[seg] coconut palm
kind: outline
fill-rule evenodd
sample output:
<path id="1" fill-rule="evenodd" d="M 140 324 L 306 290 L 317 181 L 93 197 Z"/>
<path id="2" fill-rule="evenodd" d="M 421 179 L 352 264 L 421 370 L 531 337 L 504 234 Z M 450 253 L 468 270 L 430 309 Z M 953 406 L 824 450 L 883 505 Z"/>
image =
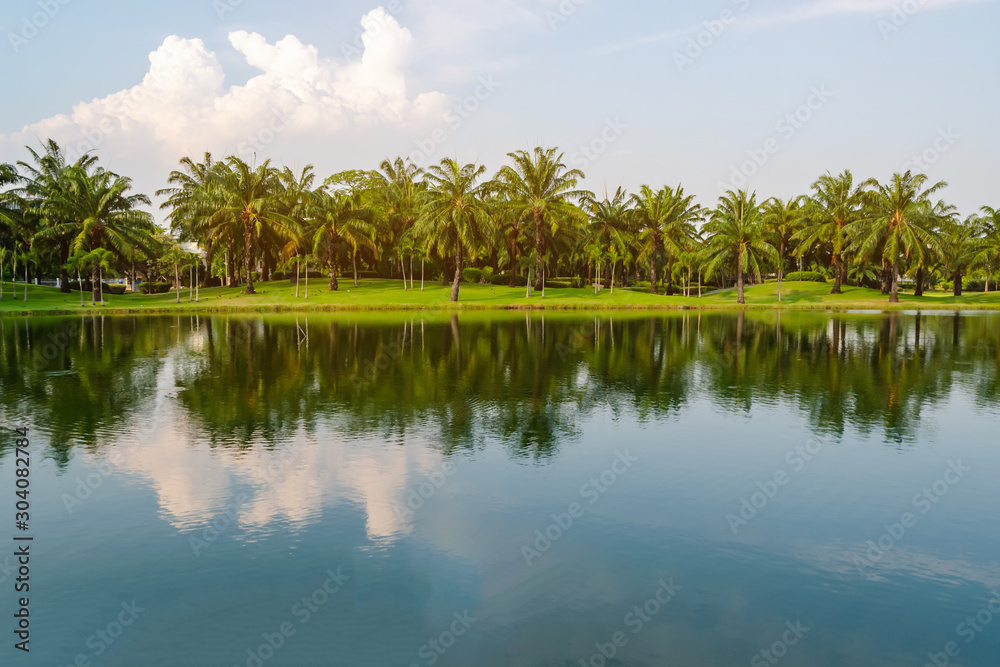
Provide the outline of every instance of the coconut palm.
<path id="1" fill-rule="evenodd" d="M 72 271 L 76 273 L 81 302 L 81 307 L 85 307 L 84 296 L 84 289 L 81 277 L 81 271 L 88 266 L 88 259 L 86 255 L 78 253 L 70 257 L 66 264 L 67 272 Z"/>
<path id="2" fill-rule="evenodd" d="M 339 289 L 336 265 L 340 257 L 341 249 L 346 245 L 352 249 L 352 254 L 356 257 L 357 249 L 363 247 L 374 249 L 374 241 L 375 227 L 370 223 L 371 212 L 364 207 L 359 193 L 341 192 L 330 193 L 321 189 L 311 193 L 312 204 L 310 212 L 312 222 L 312 250 L 318 256 L 326 256 L 330 269 L 329 291 L 335 291 Z M 355 262 L 355 285 L 357 276 Z"/>
<path id="3" fill-rule="evenodd" d="M 490 213 L 484 200 L 487 189 L 485 185 L 479 182 L 486 170 L 485 166 L 471 163 L 461 166 L 452 158 L 445 158 L 440 163 L 429 168 L 426 175 L 428 187 L 427 199 L 416 227 L 416 233 L 420 236 L 429 239 L 441 256 L 453 250 L 455 258 L 455 269 L 450 298 L 453 303 L 458 301 L 464 255 L 475 253 L 484 244 L 489 232 Z"/>
<path id="4" fill-rule="evenodd" d="M 631 204 L 634 211 L 638 248 L 637 258 L 641 261 L 648 261 L 650 266 L 651 294 L 658 294 L 658 278 L 657 269 L 661 260 L 667 260 L 668 295 L 672 294 L 672 282 L 670 277 L 674 261 L 689 248 L 697 236 L 696 223 L 703 219 L 703 209 L 694 203 L 694 196 L 685 196 L 683 186 L 678 185 L 676 190 L 667 186 L 655 191 L 643 184 L 639 194 L 632 195 Z"/>
<path id="5" fill-rule="evenodd" d="M 748 194 L 744 189 L 737 192 L 731 190 L 719 199 L 718 205 L 702 231 L 708 236 L 708 243 L 703 252 L 705 274 L 710 277 L 723 268 L 735 268 L 737 287 L 737 303 L 745 305 L 744 286 L 744 274 L 749 273 L 760 281 L 761 265 L 778 262 L 778 251 L 766 240 L 766 229 L 761 209 L 756 201 L 756 193 Z"/>
<path id="6" fill-rule="evenodd" d="M 867 209 L 866 218 L 860 222 L 856 236 L 858 251 L 864 256 L 872 256 L 881 247 L 881 259 L 891 266 L 891 285 L 890 302 L 898 304 L 898 284 L 900 264 L 902 255 L 919 265 L 925 262 L 928 254 L 940 247 L 942 241 L 932 229 L 937 217 L 929 196 L 948 185 L 943 180 L 925 189 L 927 178 L 924 174 L 914 175 L 909 170 L 903 174 L 895 173 L 888 185 L 882 185 L 873 179 L 864 184 L 872 189 L 864 194 Z"/>
<path id="7" fill-rule="evenodd" d="M 982 214 L 976 221 L 977 226 L 981 235 L 972 241 L 968 265 L 970 269 L 980 270 L 984 271 L 986 278 L 986 291 L 989 292 L 989 278 L 1000 266 L 1000 210 L 985 205 L 981 210 Z"/>
<path id="8" fill-rule="evenodd" d="M 187 262 L 187 253 L 179 246 L 174 246 L 163 257 L 164 261 L 173 266 L 175 277 L 175 281 L 176 303 L 180 303 L 180 294 L 179 271 L 181 266 Z"/>
<path id="9" fill-rule="evenodd" d="M 772 245 L 776 246 L 778 253 L 777 278 L 777 299 L 780 304 L 782 298 L 781 289 L 787 245 L 790 238 L 800 227 L 804 219 L 801 204 L 802 198 L 798 197 L 785 201 L 776 197 L 766 201 L 763 206 L 764 223 L 769 235 Z"/>
<path id="10" fill-rule="evenodd" d="M 595 245 L 602 248 L 602 261 L 606 261 L 607 255 L 613 245 L 621 255 L 625 255 L 633 234 L 634 226 L 630 199 L 620 186 L 610 199 L 606 192 L 603 199 L 599 200 L 591 193 L 587 193 L 582 200 L 582 205 L 590 220 L 586 229 L 585 245 Z"/>
<path id="11" fill-rule="evenodd" d="M 206 194 L 206 205 L 211 211 L 207 224 L 214 229 L 243 237 L 246 280 L 246 294 L 255 294 L 252 273 L 259 255 L 259 241 L 265 237 L 289 239 L 300 231 L 299 225 L 289 216 L 281 212 L 288 205 L 283 199 L 285 194 L 278 170 L 272 167 L 269 160 L 256 167 L 252 167 L 237 157 L 229 157 L 222 165 L 211 172 L 210 180 L 212 187 Z"/>
<path id="12" fill-rule="evenodd" d="M 105 306 L 103 291 L 103 271 L 111 271 L 111 262 L 116 255 L 111 251 L 103 248 L 96 248 L 85 256 L 92 266 L 97 269 L 98 283 L 98 289 L 100 297 L 101 307 Z"/>
<path id="13" fill-rule="evenodd" d="M 571 202 L 581 199 L 588 193 L 576 189 L 578 181 L 585 176 L 579 169 L 569 169 L 563 161 L 563 154 L 555 148 L 536 147 L 531 152 L 520 150 L 507 154 L 514 164 L 502 167 L 495 177 L 497 191 L 518 220 L 531 220 L 534 226 L 535 247 L 537 251 L 536 289 L 543 289 L 544 271 L 542 264 L 545 250 L 543 227 L 553 225 L 557 220 L 579 216 L 578 210 Z"/>
<path id="14" fill-rule="evenodd" d="M 793 235 L 793 239 L 800 242 L 797 251 L 800 256 L 815 246 L 821 246 L 829 250 L 834 268 L 834 283 L 830 294 L 840 294 L 843 275 L 844 256 L 849 240 L 850 227 L 864 216 L 863 207 L 866 190 L 870 187 L 871 181 L 855 186 L 853 175 L 848 169 L 841 174 L 834 176 L 828 172 L 812 185 L 813 194 L 806 199 L 803 212 L 806 218 L 803 228 Z"/>
<path id="15" fill-rule="evenodd" d="M 208 204 L 207 192 L 212 188 L 212 173 L 218 163 L 214 161 L 212 154 L 206 151 L 201 162 L 196 163 L 190 157 L 185 157 L 180 160 L 181 169 L 172 171 L 167 180 L 169 187 L 156 191 L 156 196 L 166 198 L 159 208 L 171 210 L 166 219 L 170 222 L 170 229 L 179 241 L 196 241 L 203 247 L 207 264 L 211 267 L 216 237 L 208 223 L 213 211 Z M 207 271 L 205 276 L 206 286 L 211 277 L 211 271 Z"/>

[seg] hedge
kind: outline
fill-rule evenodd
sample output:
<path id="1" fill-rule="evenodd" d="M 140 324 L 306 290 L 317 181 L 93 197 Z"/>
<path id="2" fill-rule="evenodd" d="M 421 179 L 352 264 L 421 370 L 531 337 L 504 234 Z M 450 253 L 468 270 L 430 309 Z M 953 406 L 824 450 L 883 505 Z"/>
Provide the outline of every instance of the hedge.
<path id="1" fill-rule="evenodd" d="M 508 286 L 510 281 L 509 275 L 499 274 L 501 275 L 494 275 L 489 282 L 493 285 L 504 286 Z M 523 276 L 515 276 L 514 280 L 515 286 L 522 287 L 527 286 L 527 278 Z"/>
<path id="2" fill-rule="evenodd" d="M 813 271 L 804 271 L 802 272 L 791 272 L 784 276 L 784 280 L 789 281 L 801 281 L 825 283 L 827 280 L 826 276 L 821 273 Z"/>
<path id="3" fill-rule="evenodd" d="M 103 283 L 103 293 L 113 295 L 123 295 L 126 291 L 126 285 Z M 78 281 L 69 281 L 70 291 L 80 291 L 80 285 Z M 85 279 L 83 292 L 92 292 L 92 282 Z"/>
<path id="4" fill-rule="evenodd" d="M 153 283 L 146 282 L 138 284 L 139 291 L 143 294 L 160 294 L 169 292 L 173 286 L 172 283 L 156 282 Z"/>

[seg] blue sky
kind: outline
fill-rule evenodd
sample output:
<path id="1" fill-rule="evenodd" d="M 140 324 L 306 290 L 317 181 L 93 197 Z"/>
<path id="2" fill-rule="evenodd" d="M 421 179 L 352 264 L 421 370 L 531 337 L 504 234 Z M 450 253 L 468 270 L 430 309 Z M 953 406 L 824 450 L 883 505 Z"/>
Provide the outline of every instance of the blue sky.
<path id="1" fill-rule="evenodd" d="M 0 109 L 0 162 L 25 158 L 24 146 L 51 136 L 77 151 L 91 148 L 114 169 L 133 176 L 139 189 L 152 193 L 181 156 L 231 152 L 272 159 L 296 168 L 311 162 L 322 176 L 344 168 L 373 168 L 386 156 L 410 155 L 423 164 L 448 156 L 498 169 L 508 151 L 540 144 L 562 147 L 571 165 L 584 168 L 590 190 L 682 183 L 705 204 L 713 204 L 721 188 L 740 184 L 765 196 L 804 194 L 818 174 L 850 168 L 857 178 L 884 178 L 908 166 L 951 184 L 943 195 L 966 215 L 984 204 L 999 206 L 996 121 L 1000 98 L 1000 54 L 993 29 L 1000 21 L 996 0 L 729 0 L 705 2 L 598 2 L 594 0 L 413 0 L 273 3 L 262 0 L 191 0 L 143 4 L 118 0 L 7 0 L 0 9 L 0 61 L 4 66 L 6 102 Z"/>

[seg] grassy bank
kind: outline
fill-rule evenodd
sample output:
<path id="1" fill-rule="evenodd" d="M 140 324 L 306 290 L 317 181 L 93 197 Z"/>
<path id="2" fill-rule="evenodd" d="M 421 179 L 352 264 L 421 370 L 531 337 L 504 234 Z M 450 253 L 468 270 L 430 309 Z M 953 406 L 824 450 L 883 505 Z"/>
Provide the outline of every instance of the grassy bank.
<path id="1" fill-rule="evenodd" d="M 188 290 L 183 288 L 179 304 L 174 293 L 155 295 L 130 294 L 105 297 L 106 306 L 91 307 L 89 292 L 81 309 L 79 293 L 63 294 L 53 287 L 29 286 L 27 302 L 23 300 L 24 285 L 17 285 L 17 300 L 12 300 L 11 284 L 7 283 L 0 306 L 0 315 L 56 314 L 90 312 L 129 313 L 198 312 L 237 312 L 445 309 L 523 309 L 527 308 L 607 310 L 616 309 L 705 309 L 738 308 L 735 290 L 698 298 L 691 297 L 652 295 L 645 291 L 616 288 L 613 295 L 608 289 L 595 296 L 592 289 L 547 289 L 544 298 L 538 295 L 526 300 L 524 289 L 487 285 L 462 284 L 459 304 L 449 302 L 450 287 L 426 282 L 424 291 L 403 289 L 401 281 L 368 279 L 356 288 L 349 281 L 342 281 L 340 291 L 328 292 L 325 281 L 311 281 L 308 300 L 301 284 L 299 298 L 295 298 L 295 286 L 286 280 L 257 284 L 258 295 L 246 295 L 243 288 L 213 288 L 200 290 L 198 303 L 189 302 Z M 830 284 L 793 282 L 782 284 L 782 303 L 777 302 L 777 285 L 773 283 L 748 287 L 746 293 L 747 308 L 905 310 L 1000 310 L 1000 293 L 975 293 L 956 298 L 947 293 L 933 292 L 919 298 L 909 294 L 900 294 L 901 304 L 889 304 L 887 297 L 874 290 L 844 286 L 842 295 L 829 295 Z"/>

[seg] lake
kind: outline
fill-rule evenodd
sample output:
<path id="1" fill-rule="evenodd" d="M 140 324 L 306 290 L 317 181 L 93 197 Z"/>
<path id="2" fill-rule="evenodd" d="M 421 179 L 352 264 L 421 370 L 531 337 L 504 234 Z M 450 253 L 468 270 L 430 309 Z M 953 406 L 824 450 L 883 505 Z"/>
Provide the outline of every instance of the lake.
<path id="1" fill-rule="evenodd" d="M 27 427 L 30 443 L 30 529 L 15 530 L 16 435 L 7 429 L 0 443 L 0 536 L 1 664 L 163 666 L 466 666 L 963 665 L 996 667 L 1000 647 L 1000 315 L 988 313 L 689 312 L 671 313 L 437 313 L 0 319 L 0 407 L 5 428 Z M 30 534 L 30 655 L 14 649 L 16 556 L 14 536 Z"/>

